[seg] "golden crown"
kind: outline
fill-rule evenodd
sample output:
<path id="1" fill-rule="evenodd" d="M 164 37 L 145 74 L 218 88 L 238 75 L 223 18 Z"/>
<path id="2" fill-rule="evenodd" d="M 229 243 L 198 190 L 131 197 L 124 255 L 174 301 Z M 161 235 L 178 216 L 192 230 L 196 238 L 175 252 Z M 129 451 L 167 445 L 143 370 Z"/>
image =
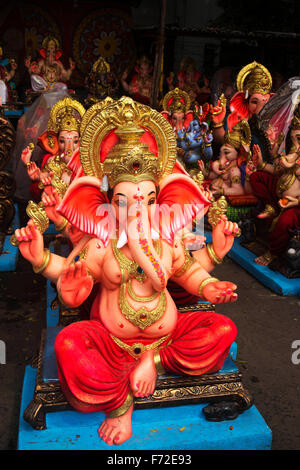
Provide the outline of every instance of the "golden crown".
<path id="1" fill-rule="evenodd" d="M 138 182 L 142 180 L 150 180 L 156 182 L 166 175 L 172 173 L 176 158 L 176 138 L 171 126 L 165 118 L 158 112 L 145 105 L 138 103 L 127 97 L 122 98 L 106 106 L 96 114 L 91 112 L 90 121 L 86 123 L 81 139 L 80 157 L 83 170 L 86 175 L 95 176 L 101 179 L 106 175 L 110 187 L 114 187 L 118 182 L 125 181 Z M 151 152 L 147 144 L 142 141 L 145 133 L 157 149 L 157 155 Z M 115 139 L 105 157 L 102 156 L 103 147 L 107 147 L 110 136 Z"/>
<path id="2" fill-rule="evenodd" d="M 225 132 L 224 141 L 225 144 L 229 144 L 237 150 L 239 150 L 242 145 L 247 145 L 249 146 L 251 142 L 251 132 L 250 127 L 247 121 L 248 120 L 243 119 L 238 123 L 234 126 L 231 132 L 228 130 Z"/>
<path id="3" fill-rule="evenodd" d="M 113 187 L 118 183 L 122 181 L 129 181 L 137 183 L 143 180 L 150 180 L 156 182 L 161 168 L 158 158 L 150 152 L 148 146 L 140 141 L 141 136 L 144 134 L 144 130 L 140 127 L 129 124 L 125 124 L 116 130 L 116 135 L 120 138 L 120 143 L 116 144 L 106 158 L 103 165 L 103 171 L 108 179 L 109 186 Z"/>
<path id="4" fill-rule="evenodd" d="M 242 68 L 238 74 L 236 82 L 238 91 L 246 93 L 247 90 L 250 97 L 253 93 L 259 93 L 264 95 L 270 93 L 272 88 L 272 78 L 270 73 L 267 68 L 260 64 L 255 61 Z"/>
<path id="5" fill-rule="evenodd" d="M 105 74 L 110 72 L 110 66 L 108 62 L 102 57 L 101 57 L 93 64 L 92 71 L 95 73 Z"/>
<path id="6" fill-rule="evenodd" d="M 57 51 L 60 47 L 60 44 L 58 40 L 55 36 L 51 35 L 49 35 L 45 37 L 42 42 L 42 47 L 45 49 L 47 49 L 49 42 L 54 42 Z"/>
<path id="7" fill-rule="evenodd" d="M 81 120 L 85 113 L 85 108 L 77 101 L 71 98 L 67 97 L 57 102 L 53 107 L 50 113 L 48 124 L 48 131 L 53 131 L 56 133 L 63 131 L 75 131 L 79 132 Z"/>
<path id="8" fill-rule="evenodd" d="M 190 108 L 191 104 L 191 100 L 189 94 L 183 90 L 182 90 L 178 88 L 174 88 L 176 89 L 170 91 L 165 95 L 163 99 L 162 106 L 164 111 L 168 111 L 172 113 L 177 112 L 187 112 Z"/>

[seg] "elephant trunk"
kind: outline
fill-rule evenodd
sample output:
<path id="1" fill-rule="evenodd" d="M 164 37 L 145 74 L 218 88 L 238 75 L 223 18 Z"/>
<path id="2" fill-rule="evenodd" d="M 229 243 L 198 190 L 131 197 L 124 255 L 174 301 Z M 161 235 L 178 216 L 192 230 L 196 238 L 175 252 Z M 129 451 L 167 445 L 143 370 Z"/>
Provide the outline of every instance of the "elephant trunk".
<path id="1" fill-rule="evenodd" d="M 145 207 L 141 207 L 134 216 L 128 216 L 128 245 L 131 253 L 134 260 L 146 274 L 152 282 L 152 285 L 155 290 L 160 291 L 165 290 L 167 283 L 167 273 L 157 252 L 154 247 L 151 236 L 150 224 L 147 211 Z"/>

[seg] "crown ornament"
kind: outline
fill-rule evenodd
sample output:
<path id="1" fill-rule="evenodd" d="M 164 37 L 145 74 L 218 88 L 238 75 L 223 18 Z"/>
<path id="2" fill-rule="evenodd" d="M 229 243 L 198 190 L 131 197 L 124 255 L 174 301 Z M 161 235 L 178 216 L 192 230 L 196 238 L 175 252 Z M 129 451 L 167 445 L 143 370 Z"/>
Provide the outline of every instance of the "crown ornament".
<path id="1" fill-rule="evenodd" d="M 81 121 L 85 113 L 85 108 L 78 101 L 68 97 L 57 102 L 53 107 L 50 113 L 48 124 L 48 131 L 52 131 L 58 133 L 62 131 L 75 131 L 80 132 L 80 127 Z"/>
<path id="2" fill-rule="evenodd" d="M 270 93 L 272 88 L 272 78 L 270 73 L 267 68 L 255 61 L 243 67 L 238 74 L 236 81 L 237 90 L 244 93 L 248 97 L 255 93 L 259 93 L 263 95 Z"/>
<path id="3" fill-rule="evenodd" d="M 97 113 L 91 113 L 89 121 L 85 122 L 83 134 L 81 136 L 80 157 L 83 170 L 86 175 L 98 177 L 103 183 L 101 189 L 112 187 L 122 181 L 138 182 L 144 180 L 150 180 L 156 183 L 163 177 L 172 172 L 176 159 L 176 137 L 170 124 L 159 112 L 128 97 L 123 97 L 104 107 Z"/>
<path id="4" fill-rule="evenodd" d="M 190 108 L 191 104 L 191 100 L 189 94 L 183 90 L 179 89 L 180 88 L 176 88 L 170 91 L 164 96 L 162 104 L 163 110 L 171 113 L 172 114 L 175 112 L 182 112 L 186 113 Z"/>
<path id="5" fill-rule="evenodd" d="M 242 145 L 250 146 L 251 140 L 251 130 L 247 120 L 244 119 L 239 122 L 233 127 L 231 132 L 228 130 L 225 132 L 224 141 L 225 144 L 229 144 L 237 150 L 239 150 Z"/>

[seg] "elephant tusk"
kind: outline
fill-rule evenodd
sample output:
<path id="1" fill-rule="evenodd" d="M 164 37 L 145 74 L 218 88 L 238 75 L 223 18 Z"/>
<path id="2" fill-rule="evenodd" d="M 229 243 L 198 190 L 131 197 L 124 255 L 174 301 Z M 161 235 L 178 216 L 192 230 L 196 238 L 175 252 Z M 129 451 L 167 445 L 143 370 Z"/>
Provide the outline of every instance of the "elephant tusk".
<path id="1" fill-rule="evenodd" d="M 117 248 L 122 248 L 127 242 L 128 241 L 126 232 L 125 231 L 124 229 L 121 233 L 117 243 Z"/>

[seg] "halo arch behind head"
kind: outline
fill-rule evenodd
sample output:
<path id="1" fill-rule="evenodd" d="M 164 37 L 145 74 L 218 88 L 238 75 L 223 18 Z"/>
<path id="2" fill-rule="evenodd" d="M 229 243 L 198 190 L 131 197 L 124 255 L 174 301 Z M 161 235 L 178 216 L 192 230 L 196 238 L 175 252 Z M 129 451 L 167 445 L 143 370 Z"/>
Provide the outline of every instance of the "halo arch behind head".
<path id="1" fill-rule="evenodd" d="M 89 122 L 85 123 L 85 128 L 81 136 L 80 155 L 81 163 L 84 173 L 88 176 L 95 176 L 101 180 L 104 175 L 103 164 L 107 155 L 119 141 L 115 131 L 125 126 L 130 130 L 130 126 L 136 129 L 137 126 L 144 130 L 141 142 L 146 143 L 152 152 L 155 151 L 160 167 L 159 180 L 172 172 L 176 159 L 176 138 L 171 126 L 161 113 L 143 104 L 136 102 L 128 97 L 123 97 L 118 100 L 106 106 L 97 113 L 92 113 Z"/>

